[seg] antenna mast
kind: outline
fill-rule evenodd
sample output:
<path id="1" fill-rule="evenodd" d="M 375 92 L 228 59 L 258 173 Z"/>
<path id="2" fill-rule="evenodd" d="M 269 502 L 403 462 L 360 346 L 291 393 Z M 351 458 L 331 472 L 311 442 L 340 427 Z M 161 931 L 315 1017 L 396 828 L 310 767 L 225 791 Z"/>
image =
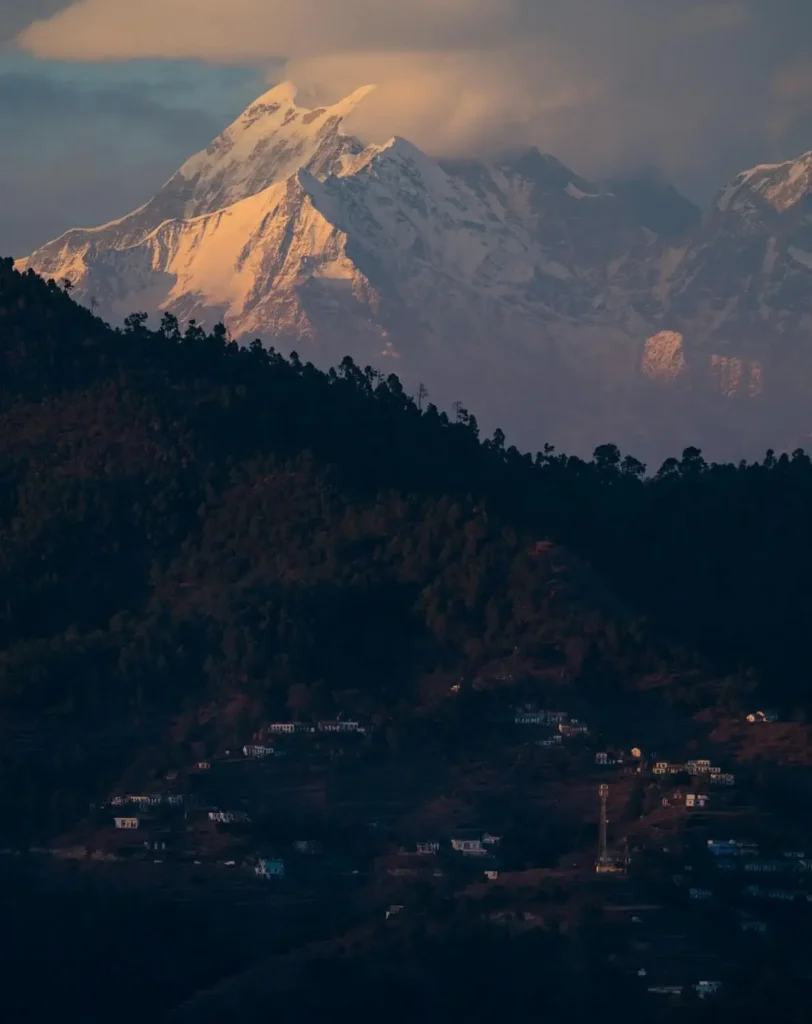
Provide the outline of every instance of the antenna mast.
<path id="1" fill-rule="evenodd" d="M 608 784 L 602 784 L 599 786 L 600 806 L 599 847 L 597 863 L 599 867 L 608 864 L 607 843 L 608 824 L 607 811 Z"/>
<path id="2" fill-rule="evenodd" d="M 618 864 L 617 860 L 608 854 L 608 829 L 607 804 L 609 787 L 606 783 L 599 786 L 600 808 L 599 843 L 598 856 L 596 862 L 596 872 L 601 873 L 624 873 L 628 864 L 628 851 L 625 855 L 623 865 Z"/>

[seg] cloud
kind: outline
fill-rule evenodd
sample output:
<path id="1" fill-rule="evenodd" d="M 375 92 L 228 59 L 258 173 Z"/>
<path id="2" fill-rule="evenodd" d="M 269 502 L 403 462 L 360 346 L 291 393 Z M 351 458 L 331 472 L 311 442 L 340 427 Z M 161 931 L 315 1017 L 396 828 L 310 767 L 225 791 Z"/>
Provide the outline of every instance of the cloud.
<path id="1" fill-rule="evenodd" d="M 27 26 L 18 44 L 38 57 L 68 60 L 121 60 L 139 57 L 196 58 L 214 62 L 287 63 L 284 75 L 321 100 L 330 100 L 366 81 L 377 81 L 381 88 L 359 108 L 353 127 L 369 139 L 402 133 L 433 153 L 454 154 L 528 142 L 553 152 L 587 174 L 614 173 L 651 165 L 700 191 L 753 161 L 784 156 L 808 148 L 812 94 L 805 69 L 812 65 L 812 6 L 805 0 L 554 0 L 286 0 L 78 0 L 70 5 Z"/>

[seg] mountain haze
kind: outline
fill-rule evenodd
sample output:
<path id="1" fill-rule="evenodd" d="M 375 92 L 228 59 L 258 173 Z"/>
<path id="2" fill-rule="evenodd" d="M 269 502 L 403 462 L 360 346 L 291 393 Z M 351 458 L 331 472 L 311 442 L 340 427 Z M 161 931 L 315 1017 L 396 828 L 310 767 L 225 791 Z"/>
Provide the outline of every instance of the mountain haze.
<path id="1" fill-rule="evenodd" d="M 285 82 L 258 99 L 204 151 L 192 157 L 143 208 L 106 226 L 69 231 L 16 265 L 74 283 L 76 296 L 115 323 L 134 310 L 165 311 L 209 325 L 221 319 L 237 341 L 257 337 L 286 351 L 295 349 L 325 366 L 345 355 L 397 372 L 412 389 L 424 380 L 433 400 L 448 406 L 457 399 L 481 408 L 486 427 L 500 423 L 520 446 L 537 447 L 546 440 L 583 452 L 609 436 L 651 458 L 692 443 L 732 457 L 771 445 L 795 447 L 808 432 L 804 383 L 812 369 L 808 344 L 812 279 L 811 156 L 745 171 L 721 191 L 711 209 L 702 214 L 668 184 L 645 178 L 604 184 L 587 181 L 549 155 L 531 149 L 490 160 L 434 160 L 401 137 L 368 147 L 342 130 L 342 122 L 370 90 L 366 86 L 333 106 L 309 110 L 296 104 L 296 88 Z"/>

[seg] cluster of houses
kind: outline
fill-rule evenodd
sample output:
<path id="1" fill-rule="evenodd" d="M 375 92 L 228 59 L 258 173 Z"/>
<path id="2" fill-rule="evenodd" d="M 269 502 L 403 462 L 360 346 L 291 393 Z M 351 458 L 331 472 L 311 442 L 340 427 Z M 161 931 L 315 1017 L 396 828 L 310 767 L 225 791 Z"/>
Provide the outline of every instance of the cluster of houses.
<path id="1" fill-rule="evenodd" d="M 705 809 L 710 802 L 711 798 L 709 794 L 692 792 L 684 794 L 679 790 L 669 796 L 663 796 L 661 803 L 664 808 L 683 801 L 686 808 L 695 809 Z"/>
<path id="2" fill-rule="evenodd" d="M 395 876 L 402 876 L 420 874 L 428 865 L 419 868 L 415 862 L 419 859 L 434 858 L 446 849 L 451 857 L 459 857 L 461 861 L 472 861 L 476 863 L 485 879 L 492 881 L 499 878 L 499 865 L 496 857 L 502 840 L 500 836 L 475 830 L 464 830 L 454 832 L 442 841 L 435 839 L 423 839 L 413 843 L 399 846 L 397 856 L 389 861 L 386 869 L 388 874 Z M 440 877 L 444 872 L 443 868 L 435 864 L 432 868 L 433 875 Z"/>
<path id="3" fill-rule="evenodd" d="M 756 885 L 745 886 L 744 892 L 748 895 L 757 898 L 763 898 L 776 900 L 784 902 L 802 901 L 803 902 L 812 903 L 812 894 L 803 890 L 793 890 L 781 888 L 766 888 Z"/>
<path id="4" fill-rule="evenodd" d="M 521 725 L 537 725 L 558 726 L 566 722 L 569 718 L 568 713 L 563 711 L 541 710 L 528 708 L 515 712 L 514 723 Z"/>
<path id="5" fill-rule="evenodd" d="M 553 736 L 536 741 L 536 745 L 543 746 L 553 746 L 561 743 L 562 739 L 588 735 L 589 729 L 585 723 L 563 711 L 538 709 L 530 707 L 514 712 L 514 723 L 518 725 L 541 725 L 556 728 L 556 732 Z"/>
<path id="6" fill-rule="evenodd" d="M 258 735 L 267 736 L 280 736 L 307 735 L 319 733 L 326 734 L 354 734 L 363 735 L 368 732 L 368 728 L 357 720 L 339 718 L 335 720 L 325 720 L 312 724 L 296 722 L 272 722 L 263 727 Z M 274 756 L 279 756 L 282 752 L 266 743 L 254 742 L 243 746 L 242 751 L 243 755 L 248 758 L 261 759 Z"/>
<path id="7" fill-rule="evenodd" d="M 501 837 L 488 832 L 479 833 L 472 831 L 461 831 L 451 835 L 448 840 L 451 850 L 464 856 L 473 857 L 483 857 L 492 855 L 501 843 Z M 442 844 L 437 840 L 419 840 L 411 846 L 401 846 L 398 853 L 407 856 L 435 856 L 440 852 Z"/>
<path id="8" fill-rule="evenodd" d="M 460 834 L 450 837 L 451 849 L 465 856 L 484 856 L 491 855 L 501 842 L 501 837 L 485 832 L 479 838 Z"/>
<path id="9" fill-rule="evenodd" d="M 674 763 L 666 761 L 656 761 L 652 770 L 656 776 L 687 774 L 695 777 L 699 776 L 706 777 L 711 784 L 732 786 L 735 782 L 735 775 L 728 773 L 723 773 L 720 767 L 712 765 L 708 759 L 696 759 L 681 763 Z"/>
<path id="10" fill-rule="evenodd" d="M 759 852 L 758 844 L 750 840 L 729 840 L 707 839 L 707 852 L 715 858 L 758 856 Z"/>
<path id="11" fill-rule="evenodd" d="M 718 871 L 774 875 L 796 875 L 812 872 L 812 860 L 800 851 L 786 851 L 780 856 L 767 859 L 760 856 L 758 844 L 751 840 L 708 839 L 707 849 Z M 802 889 L 774 888 L 751 884 L 744 887 L 743 892 L 749 896 L 788 902 L 797 900 L 812 903 L 812 893 Z M 711 889 L 696 887 L 688 890 L 690 898 L 696 900 L 710 900 L 713 894 Z M 766 925 L 748 920 L 741 924 L 744 930 L 765 931 Z"/>
<path id="12" fill-rule="evenodd" d="M 610 766 L 624 763 L 623 762 L 623 757 L 608 751 L 600 751 L 595 753 L 595 761 L 596 765 L 605 766 Z"/>
<path id="13" fill-rule="evenodd" d="M 786 851 L 779 857 L 761 858 L 757 844 L 751 841 L 719 840 L 708 840 L 708 850 L 713 857 L 717 868 L 723 871 L 740 871 L 748 873 L 773 874 L 802 874 L 812 872 L 812 858 L 808 858 L 803 851 Z"/>
<path id="14" fill-rule="evenodd" d="M 132 806 L 142 813 L 163 806 L 178 807 L 184 804 L 184 794 L 168 793 L 153 793 L 151 794 L 128 794 L 114 796 L 109 803 L 115 807 L 127 807 Z M 141 822 L 140 814 L 116 814 L 114 821 L 116 829 L 131 830 L 139 829 Z"/>
<path id="15" fill-rule="evenodd" d="M 161 805 L 174 806 L 179 806 L 183 804 L 184 798 L 182 794 L 166 793 L 153 793 L 151 794 L 130 794 L 114 796 L 110 802 L 112 806 L 123 806 L 132 804 L 144 809 Z"/>
<path id="16" fill-rule="evenodd" d="M 629 756 L 620 751 L 600 751 L 595 753 L 595 761 L 596 765 L 604 766 L 621 765 L 625 763 L 629 760 Z M 640 769 L 640 763 L 642 756 L 641 748 L 633 747 L 630 752 L 630 759 L 634 762 L 638 762 L 638 772 Z"/>
<path id="17" fill-rule="evenodd" d="M 248 758 L 261 759 L 275 755 L 275 749 L 266 745 L 256 744 L 249 744 L 242 747 L 243 755 Z"/>
<path id="18" fill-rule="evenodd" d="M 722 985 L 721 981 L 715 980 L 702 980 L 691 986 L 690 986 L 699 998 L 702 999 L 718 994 L 722 989 Z M 648 992 L 654 994 L 677 996 L 682 996 L 684 989 L 687 987 L 683 985 L 654 985 L 647 988 Z"/>
<path id="19" fill-rule="evenodd" d="M 270 723 L 264 727 L 263 732 L 270 734 L 281 735 L 324 733 L 353 733 L 364 734 L 369 730 L 360 721 L 338 718 L 339 719 L 318 721 L 315 725 L 297 722 L 276 722 Z"/>

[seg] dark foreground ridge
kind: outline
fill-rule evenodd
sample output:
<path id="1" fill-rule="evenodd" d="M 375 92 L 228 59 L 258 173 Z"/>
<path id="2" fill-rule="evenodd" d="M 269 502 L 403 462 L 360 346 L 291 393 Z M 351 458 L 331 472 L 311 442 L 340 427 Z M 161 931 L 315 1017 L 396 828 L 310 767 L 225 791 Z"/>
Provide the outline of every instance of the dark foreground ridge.
<path id="1" fill-rule="evenodd" d="M 89 852 L 109 820 L 97 810 L 117 787 L 129 789 L 247 742 L 269 720 L 313 722 L 351 718 L 368 723 L 358 794 L 392 757 L 418 790 L 432 775 L 415 722 L 434 721 L 445 773 L 477 760 L 468 747 L 495 716 L 494 689 L 531 704 L 553 684 L 561 702 L 611 722 L 642 701 L 649 716 L 741 715 L 755 706 L 774 706 L 803 733 L 810 706 L 806 629 L 810 616 L 812 462 L 802 451 L 741 465 L 708 465 L 694 448 L 653 472 L 607 443 L 588 462 L 544 448 L 532 456 L 507 446 L 501 431 L 483 441 L 474 417 L 460 405 L 451 417 L 405 394 L 397 378 L 358 367 L 348 358 L 328 374 L 260 347 L 238 348 L 219 326 L 208 332 L 165 316 L 157 332 L 137 313 L 115 331 L 72 301 L 68 290 L 0 262 L 0 720 L 6 733 L 0 763 L 0 828 L 8 849 L 81 841 Z M 345 934 L 341 1012 L 361 1012 L 349 997 L 377 974 L 404 988 L 403 1013 L 428 1014 L 394 966 L 406 962 L 436 993 L 435 1020 L 461 1005 L 454 975 L 499 964 L 499 992 L 513 991 L 519 1022 L 556 978 L 576 977 L 599 953 L 553 931 L 495 944 L 479 913 L 451 909 L 457 896 L 423 896 L 429 919 L 368 950 L 363 903 L 295 919 L 308 942 L 328 942 L 314 954 L 321 992 L 334 984 L 335 934 Z M 201 968 L 200 908 L 176 926 L 196 935 L 194 968 L 155 981 L 156 1001 L 133 1002 L 133 1012 L 179 1005 L 202 988 L 251 965 L 260 948 L 247 941 Z M 31 952 L 51 904 L 78 915 L 75 881 L 44 901 L 41 879 L 13 874 L 12 926 L 32 930 Z M 261 949 L 308 990 L 310 1020 L 325 1012 L 307 981 L 311 954 L 291 964 L 283 935 Z M 133 971 L 141 975 L 154 921 L 129 893 L 120 904 L 134 919 Z M 593 973 L 595 1006 L 628 1006 L 635 995 L 618 978 Z M 97 876 L 83 880 L 88 933 L 97 919 L 116 931 Z M 497 759 L 488 769 L 506 791 L 520 791 L 519 776 Z M 553 999 L 558 1019 L 567 1020 L 568 988 L 560 980 Z M 316 806 L 297 796 L 289 813 L 299 822 Z M 528 989 L 522 963 L 549 963 Z M 580 907 L 576 934 L 589 933 L 591 910 Z M 550 863 L 571 848 L 549 839 Z M 558 824 L 581 839 L 582 820 Z M 595 1008 L 582 995 L 572 1012 Z M 478 987 L 469 1005 L 485 1005 Z M 374 998 L 362 1012 L 381 1012 Z"/>
<path id="2" fill-rule="evenodd" d="M 640 463 L 606 443 L 589 462 L 544 449 L 532 456 L 506 446 L 502 433 L 483 441 L 474 416 L 459 406 L 454 419 L 404 394 L 397 378 L 358 368 L 349 358 L 329 374 L 259 347 L 237 348 L 218 326 L 209 334 L 192 323 L 182 336 L 171 316 L 154 332 L 135 314 L 123 331 L 114 331 L 76 304 L 55 284 L 15 272 L 7 259 L 0 269 L 0 378 L 3 592 L 9 596 L 0 611 L 3 698 L 45 707 L 65 700 L 132 697 L 139 663 L 103 666 L 104 693 L 93 692 L 94 660 L 104 661 L 105 640 L 114 630 L 118 651 L 147 623 L 159 634 L 172 620 L 173 606 L 200 605 L 199 588 L 220 589 L 217 600 L 240 601 L 252 579 L 232 549 L 228 568 L 223 564 L 225 546 L 237 543 L 261 563 L 278 542 L 266 517 L 277 517 L 288 541 L 313 553 L 314 541 L 336 546 L 322 592 L 298 599 L 328 603 L 347 587 L 338 581 L 345 566 L 374 554 L 375 526 L 347 522 L 353 504 L 386 535 L 394 518 L 408 535 L 401 560 L 439 562 L 422 551 L 444 530 L 456 534 L 466 522 L 473 539 L 458 555 L 476 558 L 484 534 L 493 534 L 506 557 L 520 543 L 551 538 L 588 562 L 646 620 L 673 639 L 715 659 L 720 670 L 765 680 L 770 698 L 808 704 L 805 625 L 810 619 L 812 461 L 800 450 L 754 464 L 709 464 L 692 448 L 648 475 Z M 182 694 L 203 663 L 166 669 Z M 271 577 L 280 591 L 303 581 L 280 570 Z M 503 635 L 508 609 L 492 609 L 493 633 Z M 375 595 L 364 613 L 387 614 Z M 466 654 L 472 668 L 492 650 Z M 327 517 L 318 529 L 307 513 Z M 199 658 L 210 654 L 201 635 Z"/>

